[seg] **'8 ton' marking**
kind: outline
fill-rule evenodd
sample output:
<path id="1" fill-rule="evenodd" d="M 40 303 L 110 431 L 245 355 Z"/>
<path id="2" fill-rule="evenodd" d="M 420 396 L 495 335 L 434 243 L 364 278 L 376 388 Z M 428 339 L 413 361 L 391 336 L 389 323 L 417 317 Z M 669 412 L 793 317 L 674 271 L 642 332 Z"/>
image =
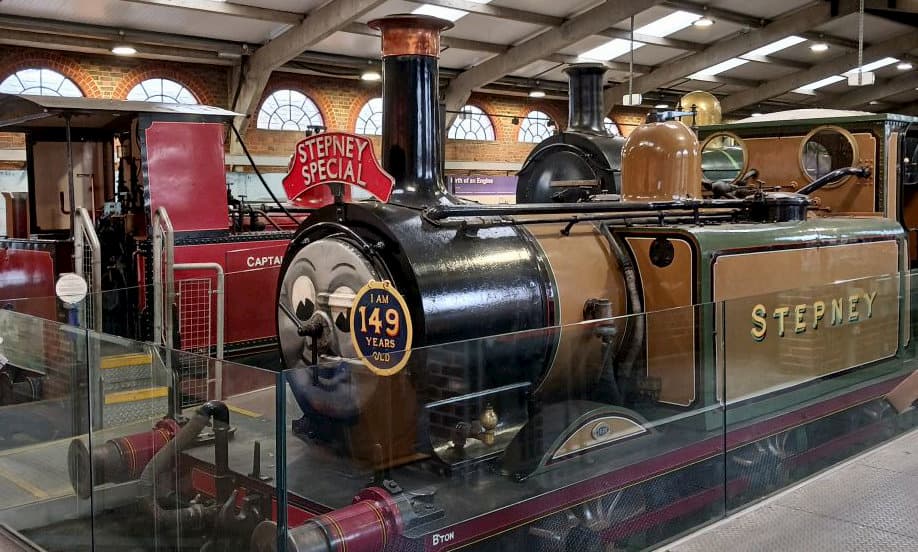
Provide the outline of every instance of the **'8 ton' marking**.
<path id="1" fill-rule="evenodd" d="M 450 532 L 442 534 L 433 533 L 432 542 L 432 546 L 437 546 L 453 541 L 455 537 L 454 531 L 450 531 Z"/>

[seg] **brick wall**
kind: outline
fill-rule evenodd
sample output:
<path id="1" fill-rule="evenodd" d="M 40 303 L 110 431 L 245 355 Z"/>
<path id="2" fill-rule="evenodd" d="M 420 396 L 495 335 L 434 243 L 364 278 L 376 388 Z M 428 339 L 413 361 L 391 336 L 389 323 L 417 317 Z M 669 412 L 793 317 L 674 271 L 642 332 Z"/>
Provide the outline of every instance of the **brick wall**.
<path id="1" fill-rule="evenodd" d="M 147 78 L 160 77 L 177 81 L 186 86 L 201 103 L 222 107 L 228 107 L 229 68 L 122 57 L 82 54 L 24 48 L 0 47 L 0 81 L 20 69 L 44 67 L 60 72 L 72 80 L 87 97 L 124 99 L 134 85 Z M 495 132 L 496 141 L 448 140 L 446 146 L 446 159 L 452 161 L 521 163 L 532 148 L 532 144 L 517 142 L 518 125 L 513 124 L 512 117 L 523 118 L 529 111 L 537 109 L 550 115 L 562 129 L 566 126 L 567 108 L 565 102 L 533 100 L 529 98 L 475 93 L 468 102 L 489 113 Z M 320 109 L 326 126 L 330 129 L 353 131 L 361 108 L 366 101 L 380 94 L 380 84 L 356 80 L 287 73 L 274 73 L 267 86 L 263 98 L 278 90 L 288 88 L 300 91 L 312 99 Z M 291 153 L 301 133 L 257 129 L 254 116 L 248 129 L 246 141 L 253 154 L 282 156 Z M 624 135 L 645 117 L 642 110 L 615 109 L 611 115 Z M 24 147 L 21 136 L 0 133 L 0 149 L 14 149 Z M 379 141 L 376 137 L 373 142 L 379 147 Z"/>

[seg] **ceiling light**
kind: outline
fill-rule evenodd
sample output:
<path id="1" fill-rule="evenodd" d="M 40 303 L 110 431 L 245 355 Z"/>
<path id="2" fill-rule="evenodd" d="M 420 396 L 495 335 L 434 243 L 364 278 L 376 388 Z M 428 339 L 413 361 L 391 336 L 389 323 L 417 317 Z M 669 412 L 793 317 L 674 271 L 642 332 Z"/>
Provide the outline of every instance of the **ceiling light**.
<path id="1" fill-rule="evenodd" d="M 896 67 L 898 70 L 903 71 L 911 70 L 913 68 L 913 64 L 908 62 L 900 62 Z"/>
<path id="2" fill-rule="evenodd" d="M 829 49 L 829 45 L 824 42 L 816 42 L 810 45 L 811 51 L 816 52 L 824 52 Z"/>
<path id="3" fill-rule="evenodd" d="M 751 114 L 751 117 L 759 117 L 763 115 L 763 113 L 757 112 Z"/>
<path id="4" fill-rule="evenodd" d="M 879 104 L 879 102 L 875 100 L 869 102 L 869 105 L 875 105 Z"/>
<path id="5" fill-rule="evenodd" d="M 707 17 L 702 17 L 695 20 L 692 24 L 693 26 L 701 28 L 713 26 L 714 22 L 713 20 Z"/>
<path id="6" fill-rule="evenodd" d="M 622 105 L 627 106 L 636 106 L 641 105 L 642 101 L 642 95 L 638 93 L 634 94 L 624 95 L 622 101 Z"/>
<path id="7" fill-rule="evenodd" d="M 368 69 L 363 72 L 360 77 L 362 81 L 368 81 L 373 82 L 381 80 L 382 76 L 377 70 L 373 69 Z"/>
<path id="8" fill-rule="evenodd" d="M 131 46 L 125 45 L 118 45 L 111 48 L 112 54 L 123 56 L 128 56 L 136 54 L 137 52 L 135 48 Z"/>
<path id="9" fill-rule="evenodd" d="M 529 97 L 536 98 L 542 98 L 546 95 L 545 91 L 537 88 L 530 90 L 529 95 Z"/>
<path id="10" fill-rule="evenodd" d="M 668 104 L 662 103 L 654 106 L 656 110 L 657 109 L 666 109 L 669 107 Z"/>

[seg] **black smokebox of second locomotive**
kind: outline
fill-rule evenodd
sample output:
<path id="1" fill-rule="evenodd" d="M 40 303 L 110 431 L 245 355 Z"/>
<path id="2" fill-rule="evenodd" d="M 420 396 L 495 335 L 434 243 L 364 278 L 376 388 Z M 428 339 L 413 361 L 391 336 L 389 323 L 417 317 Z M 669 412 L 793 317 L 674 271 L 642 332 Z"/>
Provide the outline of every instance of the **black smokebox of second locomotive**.
<path id="1" fill-rule="evenodd" d="M 569 100 L 568 131 L 601 134 L 605 134 L 603 100 L 603 85 L 606 69 L 602 64 L 587 63 L 573 65 L 564 70 L 569 79 Z"/>
<path id="2" fill-rule="evenodd" d="M 442 151 L 438 89 L 438 60 L 441 32 L 454 26 L 448 21 L 428 16 L 407 14 L 391 16 L 369 22 L 369 26 L 380 31 L 382 36 L 383 80 L 383 96 L 382 166 L 397 181 L 390 202 L 411 207 L 424 207 L 442 203 L 453 203 L 440 173 Z"/>

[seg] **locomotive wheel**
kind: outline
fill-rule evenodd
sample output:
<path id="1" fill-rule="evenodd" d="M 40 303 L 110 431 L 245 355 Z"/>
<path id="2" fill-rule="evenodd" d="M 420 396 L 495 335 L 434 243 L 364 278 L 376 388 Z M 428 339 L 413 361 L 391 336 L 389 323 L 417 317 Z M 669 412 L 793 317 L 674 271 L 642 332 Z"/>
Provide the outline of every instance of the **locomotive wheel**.
<path id="1" fill-rule="evenodd" d="M 809 440 L 805 428 L 794 428 L 765 438 L 743 447 L 732 453 L 727 467 L 729 479 L 746 478 L 749 482 L 750 488 L 747 492 L 756 496 L 784 486 L 794 479 L 791 467 L 787 461 L 808 449 Z"/>
<path id="2" fill-rule="evenodd" d="M 630 512 L 626 512 L 621 506 L 623 491 L 613 493 L 590 500 L 567 510 L 552 515 L 538 522 L 529 528 L 526 549 L 535 552 L 602 552 L 608 549 L 601 538 L 601 533 L 627 517 Z"/>

